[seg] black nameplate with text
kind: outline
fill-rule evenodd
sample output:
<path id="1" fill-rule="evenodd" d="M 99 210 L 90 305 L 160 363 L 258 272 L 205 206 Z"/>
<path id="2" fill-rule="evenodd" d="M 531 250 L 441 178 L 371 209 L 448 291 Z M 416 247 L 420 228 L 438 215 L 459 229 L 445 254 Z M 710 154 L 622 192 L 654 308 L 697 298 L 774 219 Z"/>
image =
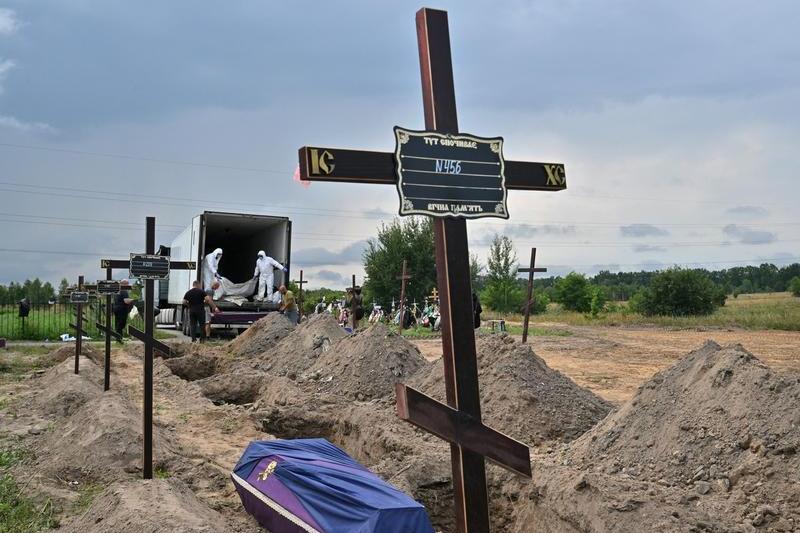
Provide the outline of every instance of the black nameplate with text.
<path id="1" fill-rule="evenodd" d="M 399 215 L 426 215 L 440 217 L 455 217 L 476 218 L 491 217 L 509 219 L 506 200 L 507 196 L 504 173 L 505 164 L 502 153 L 503 141 L 501 137 L 485 138 L 467 134 L 444 134 L 427 131 L 417 131 L 394 127 L 396 144 L 395 157 L 398 190 L 400 198 Z"/>
<path id="2" fill-rule="evenodd" d="M 75 291 L 70 294 L 70 303 L 78 304 L 89 303 L 89 293 L 84 291 Z"/>
<path id="3" fill-rule="evenodd" d="M 115 280 L 97 280 L 97 293 L 102 295 L 109 294 L 115 294 L 120 292 L 120 282 Z"/>
<path id="4" fill-rule="evenodd" d="M 130 277 L 146 280 L 163 280 L 169 278 L 170 265 L 170 261 L 169 257 L 156 255 L 138 254 L 130 254 L 130 264 L 129 269 Z"/>

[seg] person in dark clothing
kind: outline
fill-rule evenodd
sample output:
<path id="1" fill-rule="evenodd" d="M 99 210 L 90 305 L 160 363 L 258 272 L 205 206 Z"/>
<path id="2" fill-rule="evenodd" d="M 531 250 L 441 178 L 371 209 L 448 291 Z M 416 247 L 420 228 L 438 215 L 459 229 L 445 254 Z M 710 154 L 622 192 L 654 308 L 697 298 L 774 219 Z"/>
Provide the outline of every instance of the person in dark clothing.
<path id="1" fill-rule="evenodd" d="M 128 315 L 133 307 L 133 299 L 130 298 L 128 290 L 129 288 L 128 280 L 123 280 L 120 284 L 120 291 L 115 297 L 112 309 L 115 320 L 115 330 L 118 335 L 116 342 L 122 344 L 122 339 L 127 321 Z"/>
<path id="2" fill-rule="evenodd" d="M 186 292 L 183 299 L 183 305 L 189 309 L 189 326 L 192 343 L 196 341 L 198 329 L 200 333 L 200 343 L 205 342 L 206 335 L 205 332 L 205 304 L 208 297 L 205 291 L 200 288 L 200 282 L 196 280 L 193 283 L 193 288 Z"/>
<path id="3" fill-rule="evenodd" d="M 474 328 L 476 329 L 480 327 L 481 323 L 481 318 L 482 308 L 477 294 L 474 291 L 472 294 L 472 302 L 473 312 Z"/>

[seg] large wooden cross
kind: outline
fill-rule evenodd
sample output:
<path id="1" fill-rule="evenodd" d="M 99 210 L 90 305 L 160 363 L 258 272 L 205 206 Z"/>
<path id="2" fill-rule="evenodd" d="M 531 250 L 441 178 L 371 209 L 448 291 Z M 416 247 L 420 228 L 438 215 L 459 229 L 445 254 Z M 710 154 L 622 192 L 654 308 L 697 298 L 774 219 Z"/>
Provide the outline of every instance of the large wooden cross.
<path id="1" fill-rule="evenodd" d="M 518 268 L 518 273 L 528 273 L 527 297 L 525 306 L 523 332 L 522 337 L 522 344 L 526 343 L 528 334 L 530 313 L 531 307 L 534 303 L 533 296 L 533 280 L 535 272 L 547 272 L 547 268 L 535 268 L 536 249 L 534 246 L 531 250 L 530 266 L 527 268 Z"/>
<path id="2" fill-rule="evenodd" d="M 134 254 L 127 260 L 101 259 L 101 268 L 107 269 L 107 278 L 111 269 L 128 269 L 131 275 L 152 270 L 153 275 L 139 275 L 139 279 L 144 279 L 144 307 L 143 318 L 145 327 L 144 332 L 132 326 L 127 327 L 129 334 L 143 342 L 144 348 L 143 380 L 144 384 L 143 399 L 143 479 L 153 479 L 153 355 L 156 350 L 169 357 L 172 353 L 169 346 L 155 339 L 154 334 L 155 299 L 154 290 L 154 281 L 171 270 L 196 270 L 196 263 L 189 261 L 172 261 L 155 255 L 155 217 L 146 217 L 146 249 L 145 254 Z M 106 361 L 107 367 L 106 372 L 110 372 L 110 359 L 108 355 Z"/>
<path id="3" fill-rule="evenodd" d="M 458 216 L 433 218 L 435 237 L 437 280 L 440 289 L 444 372 L 447 406 L 401 384 L 396 385 L 398 416 L 450 442 L 457 530 L 462 533 L 489 532 L 488 498 L 484 457 L 525 476 L 531 476 L 530 457 L 528 447 L 484 425 L 481 421 L 477 363 L 473 322 L 468 244 L 465 218 Z M 458 134 L 458 129 L 447 16 L 445 11 L 424 8 L 416 13 L 417 32 L 426 130 L 446 134 Z M 398 185 L 395 152 L 376 152 L 305 146 L 299 149 L 300 179 L 315 181 L 336 181 Z M 562 191 L 566 186 L 564 166 L 560 164 L 505 161 L 504 182 L 506 189 Z"/>
<path id="4" fill-rule="evenodd" d="M 411 275 L 407 273 L 407 260 L 403 259 L 401 275 L 396 278 L 401 280 L 400 306 L 399 321 L 399 334 L 402 335 L 404 326 L 405 298 L 406 281 L 411 279 Z"/>

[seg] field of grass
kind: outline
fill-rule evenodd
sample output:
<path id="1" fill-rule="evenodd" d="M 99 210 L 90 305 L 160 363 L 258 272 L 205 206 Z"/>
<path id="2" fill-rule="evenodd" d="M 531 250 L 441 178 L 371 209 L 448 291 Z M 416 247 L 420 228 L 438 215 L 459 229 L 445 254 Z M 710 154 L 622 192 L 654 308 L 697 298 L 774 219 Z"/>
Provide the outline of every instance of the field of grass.
<path id="1" fill-rule="evenodd" d="M 617 304 L 619 310 L 602 313 L 597 317 L 580 313 L 565 311 L 557 304 L 550 304 L 546 314 L 531 316 L 532 323 L 561 323 L 570 325 L 589 326 L 648 325 L 680 329 L 710 327 L 800 331 L 800 298 L 794 297 L 789 292 L 741 295 L 737 298 L 728 297 L 726 305 L 708 316 L 658 316 L 648 317 L 628 311 L 624 305 Z M 510 314 L 500 315 L 490 311 L 483 313 L 484 320 L 502 318 L 509 322 L 522 323 L 523 318 L 521 314 Z"/>
<path id="2" fill-rule="evenodd" d="M 12 447 L 0 449 L 0 533 L 22 533 L 35 532 L 59 526 L 54 514 L 54 509 L 49 500 L 39 503 L 35 502 L 24 495 L 22 489 L 13 477 L 8 473 L 8 469 L 26 459 L 29 454 L 24 450 Z"/>

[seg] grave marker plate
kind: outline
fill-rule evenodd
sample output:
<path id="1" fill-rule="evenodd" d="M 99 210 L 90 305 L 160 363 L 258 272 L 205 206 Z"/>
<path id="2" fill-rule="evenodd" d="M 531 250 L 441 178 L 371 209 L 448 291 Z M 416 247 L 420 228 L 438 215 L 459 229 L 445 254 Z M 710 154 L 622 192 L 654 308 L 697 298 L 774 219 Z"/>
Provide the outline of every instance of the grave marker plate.
<path id="1" fill-rule="evenodd" d="M 508 215 L 502 149 L 503 141 L 501 137 L 485 138 L 467 134 L 446 134 L 429 131 L 418 131 L 395 127 L 397 186 L 400 197 L 400 215 L 426 215 L 440 217 L 457 217 L 474 218 L 493 217 L 507 219 Z"/>
<path id="2" fill-rule="evenodd" d="M 97 280 L 97 291 L 98 295 L 116 294 L 120 292 L 120 282 L 115 280 Z"/>
<path id="3" fill-rule="evenodd" d="M 164 280 L 169 278 L 170 264 L 170 257 L 147 254 L 132 254 L 130 256 L 130 262 L 129 271 L 130 277 L 146 280 Z"/>
<path id="4" fill-rule="evenodd" d="M 89 293 L 84 291 L 74 291 L 70 293 L 70 303 L 81 304 L 89 302 Z"/>

